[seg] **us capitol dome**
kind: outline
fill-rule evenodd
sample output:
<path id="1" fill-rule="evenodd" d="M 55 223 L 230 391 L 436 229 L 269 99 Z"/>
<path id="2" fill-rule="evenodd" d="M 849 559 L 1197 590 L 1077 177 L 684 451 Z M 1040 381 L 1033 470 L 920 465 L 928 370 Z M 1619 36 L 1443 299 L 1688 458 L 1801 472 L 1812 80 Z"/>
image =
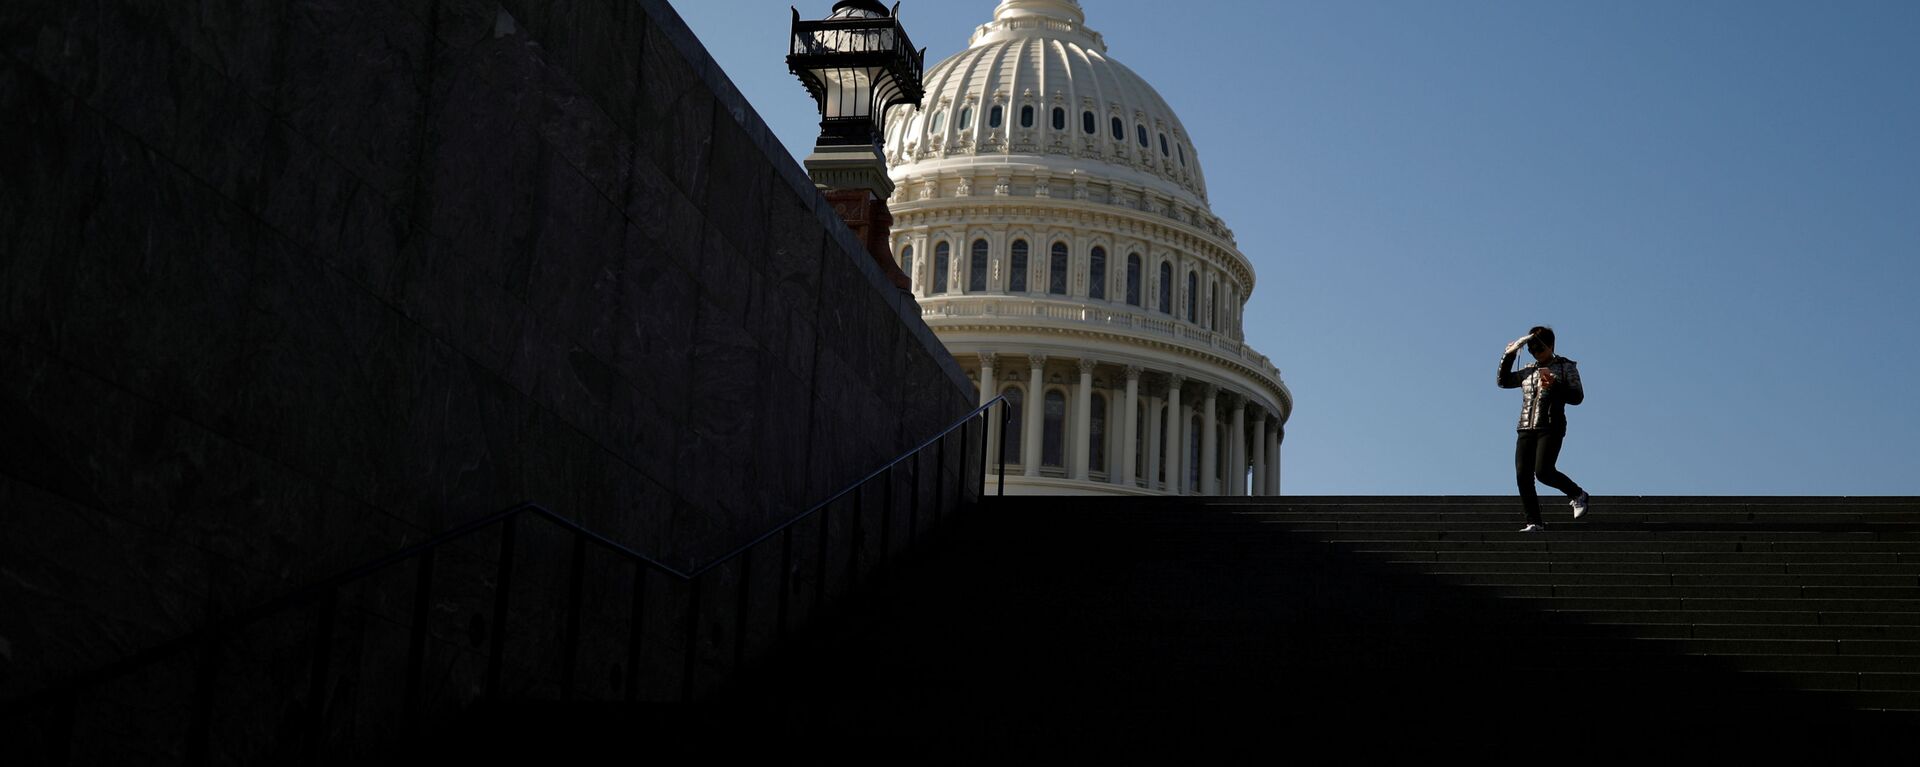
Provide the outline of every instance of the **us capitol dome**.
<path id="1" fill-rule="evenodd" d="M 889 112 L 884 148 L 894 182 L 892 246 L 928 324 L 979 385 L 983 404 L 997 393 L 1009 397 L 1012 427 L 989 436 L 1007 447 L 1009 494 L 1123 494 L 1276 495 L 1280 486 L 1280 447 L 1294 400 L 1273 363 L 1245 343 L 1241 317 L 1256 277 L 1226 225 L 1209 208 L 1201 155 L 1178 117 L 1148 82 L 1108 55 L 1107 45 L 1074 0 L 1003 0 L 966 49 L 927 71 L 923 103 Z"/>

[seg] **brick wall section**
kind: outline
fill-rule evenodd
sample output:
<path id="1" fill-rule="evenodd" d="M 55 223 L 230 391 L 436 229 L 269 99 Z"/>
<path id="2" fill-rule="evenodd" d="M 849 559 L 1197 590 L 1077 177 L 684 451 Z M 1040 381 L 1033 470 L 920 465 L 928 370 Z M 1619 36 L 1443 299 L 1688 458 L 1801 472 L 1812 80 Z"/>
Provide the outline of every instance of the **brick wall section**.
<path id="1" fill-rule="evenodd" d="M 234 3 L 223 0 L 10 0 L 0 7 L 0 507 L 0 697 L 111 659 L 487 512 L 531 499 L 670 564 L 696 566 L 795 514 L 971 409 L 972 384 L 874 264 L 663 0 L 314 0 Z"/>

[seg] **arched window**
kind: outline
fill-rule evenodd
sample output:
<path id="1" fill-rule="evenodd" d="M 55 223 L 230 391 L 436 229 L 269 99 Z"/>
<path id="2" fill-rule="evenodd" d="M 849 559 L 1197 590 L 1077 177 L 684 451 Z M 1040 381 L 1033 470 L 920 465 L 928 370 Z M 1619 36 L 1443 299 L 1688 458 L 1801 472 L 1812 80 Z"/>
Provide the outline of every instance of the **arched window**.
<path id="1" fill-rule="evenodd" d="M 930 127 L 931 132 L 936 134 L 942 132 L 944 127 L 944 122 L 945 112 L 942 110 L 935 113 L 931 122 Z"/>
<path id="2" fill-rule="evenodd" d="M 987 281 L 989 257 L 989 243 L 983 239 L 978 239 L 972 244 L 967 291 L 971 293 L 985 292 L 987 288 Z"/>
<path id="3" fill-rule="evenodd" d="M 1009 292 L 1018 293 L 1023 293 L 1028 291 L 1029 257 L 1029 246 L 1025 240 L 1016 240 L 1013 244 L 1011 250 L 1011 262 L 1009 272 Z"/>
<path id="4" fill-rule="evenodd" d="M 1107 437 L 1106 430 L 1108 401 L 1104 395 L 1096 393 L 1091 396 L 1089 427 L 1090 432 L 1089 455 L 1089 463 L 1090 471 L 1107 471 Z"/>
<path id="5" fill-rule="evenodd" d="M 941 242 L 936 245 L 936 251 L 933 266 L 935 273 L 933 277 L 933 294 L 946 294 L 949 289 L 950 259 L 950 244 L 946 242 Z"/>
<path id="6" fill-rule="evenodd" d="M 1052 246 L 1049 267 L 1048 293 L 1056 295 L 1067 295 L 1069 260 L 1068 246 L 1064 243 L 1056 243 Z"/>
<path id="7" fill-rule="evenodd" d="M 1022 463 L 1022 434 L 1024 397 L 1021 388 L 1010 386 L 1002 390 L 1007 410 L 1007 415 L 1002 433 L 1002 444 L 1006 462 L 1010 464 Z"/>
<path id="8" fill-rule="evenodd" d="M 1169 145 L 1166 135 L 1164 133 L 1159 135 L 1159 140 L 1160 150 L 1164 158 L 1165 157 L 1171 156 Z"/>
<path id="9" fill-rule="evenodd" d="M 1160 266 L 1159 273 L 1159 311 L 1164 314 L 1171 314 L 1173 310 L 1172 305 L 1172 284 L 1173 274 L 1170 262 L 1163 261 Z"/>
<path id="10" fill-rule="evenodd" d="M 911 244 L 903 247 L 901 254 L 901 266 L 902 270 L 907 276 L 909 280 L 909 290 L 911 290 L 911 284 L 914 273 L 914 253 Z"/>
<path id="11" fill-rule="evenodd" d="M 1034 124 L 1034 108 L 1030 105 L 1022 107 L 1020 123 L 1022 128 L 1032 128 Z"/>
<path id="12" fill-rule="evenodd" d="M 1067 118 L 1065 108 L 1055 107 L 1052 113 L 1052 122 L 1054 130 L 1066 131 L 1067 123 Z"/>
<path id="13" fill-rule="evenodd" d="M 1120 141 L 1124 141 L 1125 136 L 1124 131 L 1124 123 L 1119 116 L 1112 117 L 1110 126 L 1113 139 Z"/>
<path id="14" fill-rule="evenodd" d="M 1107 255 L 1105 249 L 1097 246 L 1092 249 L 1090 257 L 1089 282 L 1089 298 L 1102 300 L 1106 298 L 1105 293 L 1107 270 Z"/>
<path id="15" fill-rule="evenodd" d="M 1187 288 L 1185 296 L 1186 302 L 1186 318 L 1189 323 L 1197 323 L 1198 283 L 1197 272 L 1190 271 L 1187 282 Z"/>
<path id="16" fill-rule="evenodd" d="M 1133 306 L 1141 306 L 1142 296 L 1141 282 L 1142 278 L 1142 258 L 1139 253 L 1129 254 L 1127 263 L 1125 296 L 1126 304 Z"/>
<path id="17" fill-rule="evenodd" d="M 1137 138 L 1140 147 L 1145 148 L 1149 147 L 1148 133 L 1143 123 L 1136 126 Z"/>
<path id="18" fill-rule="evenodd" d="M 997 129 L 1003 125 L 1004 119 L 1004 111 L 1003 107 L 999 105 L 994 105 L 991 110 L 989 117 L 989 127 Z"/>
<path id="19" fill-rule="evenodd" d="M 1197 412 L 1190 420 L 1189 428 L 1185 436 L 1188 447 L 1188 451 L 1186 487 L 1192 491 L 1197 491 L 1200 486 L 1202 441 L 1204 437 L 1201 417 Z"/>
<path id="20" fill-rule="evenodd" d="M 1096 132 L 1096 117 L 1092 111 L 1085 111 L 1083 114 L 1083 131 L 1088 135 L 1094 135 Z"/>
<path id="21" fill-rule="evenodd" d="M 1064 467 L 1064 460 L 1066 404 L 1064 394 L 1059 391 L 1048 391 L 1044 398 L 1042 432 L 1042 452 L 1041 461 L 1043 466 L 1057 468 Z"/>
<path id="22" fill-rule="evenodd" d="M 1210 329 L 1218 331 L 1221 327 L 1220 285 L 1216 282 L 1211 289 L 1211 296 Z"/>
<path id="23" fill-rule="evenodd" d="M 1178 158 L 1182 167 L 1186 167 L 1187 163 L 1186 154 L 1184 150 L 1184 145 L 1178 145 Z"/>
<path id="24" fill-rule="evenodd" d="M 970 105 L 962 108 L 959 114 L 959 118 L 956 127 L 959 130 L 966 130 L 972 127 L 973 109 Z"/>

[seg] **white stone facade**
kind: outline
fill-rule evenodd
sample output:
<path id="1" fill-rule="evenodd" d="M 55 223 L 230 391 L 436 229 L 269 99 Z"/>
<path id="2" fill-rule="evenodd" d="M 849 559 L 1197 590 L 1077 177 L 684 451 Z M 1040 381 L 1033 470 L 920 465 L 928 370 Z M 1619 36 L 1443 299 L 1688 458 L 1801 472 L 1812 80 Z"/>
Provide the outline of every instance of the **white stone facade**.
<path id="1" fill-rule="evenodd" d="M 1019 399 L 1013 433 L 994 435 L 1009 447 L 1008 493 L 1278 495 L 1280 487 L 1280 444 L 1294 401 L 1275 366 L 1243 342 L 1242 311 L 1256 278 L 1225 224 L 1210 212 L 1199 156 L 1180 122 L 1150 85 L 1107 55 L 1105 43 L 1073 0 L 1005 0 L 966 50 L 928 70 L 926 99 L 918 110 L 903 106 L 890 116 L 885 148 L 895 180 L 893 246 L 929 325 L 980 385 L 982 402 L 999 393 Z"/>

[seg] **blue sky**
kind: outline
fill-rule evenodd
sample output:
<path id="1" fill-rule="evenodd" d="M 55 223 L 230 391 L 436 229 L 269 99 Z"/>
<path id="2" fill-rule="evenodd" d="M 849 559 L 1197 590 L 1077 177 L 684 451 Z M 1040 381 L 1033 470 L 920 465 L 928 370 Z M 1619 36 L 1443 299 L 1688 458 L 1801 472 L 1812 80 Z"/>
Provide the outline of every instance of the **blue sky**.
<path id="1" fill-rule="evenodd" d="M 1597 495 L 1920 495 L 1920 48 L 1920 2 L 1721 0 L 1325 0 L 1314 2 L 1083 0 L 1091 26 L 1105 35 L 1112 55 L 1153 83 L 1182 118 L 1207 167 L 1211 200 L 1260 274 L 1245 320 L 1249 340 L 1275 360 L 1298 402 L 1286 439 L 1284 490 L 1290 494 L 1509 494 L 1518 393 L 1493 386 L 1500 349 L 1536 322 L 1557 328 L 1561 353 L 1580 362 L 1588 402 L 1574 410 L 1561 468 Z M 673 4 L 791 151 L 803 157 L 818 128 L 812 105 L 783 64 L 788 2 L 679 0 Z M 930 65 L 960 50 L 995 0 L 905 0 L 901 14 Z M 824 17 L 832 2 L 812 0 L 801 15 Z"/>

